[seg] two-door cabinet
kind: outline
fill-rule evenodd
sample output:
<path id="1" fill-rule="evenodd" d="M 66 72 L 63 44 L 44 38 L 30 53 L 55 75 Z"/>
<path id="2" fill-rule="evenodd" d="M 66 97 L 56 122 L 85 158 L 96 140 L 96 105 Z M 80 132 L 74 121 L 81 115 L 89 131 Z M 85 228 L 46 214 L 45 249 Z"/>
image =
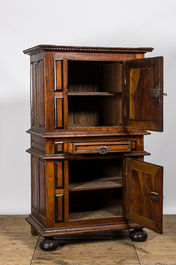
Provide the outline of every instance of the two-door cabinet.
<path id="1" fill-rule="evenodd" d="M 28 131 L 31 136 L 31 147 L 27 150 L 31 155 L 31 214 L 26 219 L 31 226 L 32 235 L 39 234 L 45 238 L 41 244 L 41 249 L 48 250 L 56 248 L 59 243 L 52 238 L 55 236 L 94 232 L 134 229 L 130 234 L 131 240 L 146 241 L 147 233 L 141 228 L 145 227 L 162 234 L 163 173 L 163 167 L 144 162 L 144 156 L 150 154 L 144 150 L 143 137 L 149 134 L 146 130 L 163 132 L 163 57 L 144 58 L 144 54 L 153 50 L 152 48 L 117 48 L 71 47 L 48 45 L 38 45 L 23 52 L 30 55 L 31 95 L 31 127 Z"/>

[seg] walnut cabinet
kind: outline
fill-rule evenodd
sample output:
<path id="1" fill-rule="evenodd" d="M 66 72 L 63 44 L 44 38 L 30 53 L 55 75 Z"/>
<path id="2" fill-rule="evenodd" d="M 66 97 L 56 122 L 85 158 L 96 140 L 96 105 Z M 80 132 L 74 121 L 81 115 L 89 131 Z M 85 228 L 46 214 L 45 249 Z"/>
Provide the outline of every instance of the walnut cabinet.
<path id="1" fill-rule="evenodd" d="M 31 136 L 31 147 L 27 150 L 31 155 L 31 213 L 27 219 L 32 228 L 32 234 L 36 233 L 46 238 L 63 235 L 105 231 L 112 231 L 124 229 L 139 229 L 145 227 L 162 234 L 163 173 L 163 167 L 145 162 L 144 156 L 150 154 L 144 150 L 143 140 L 144 136 L 150 134 L 146 130 L 163 132 L 163 57 L 144 58 L 145 52 L 151 52 L 153 48 L 117 48 L 71 47 L 48 45 L 40 45 L 23 51 L 30 56 L 31 94 L 31 128 L 27 131 Z"/>

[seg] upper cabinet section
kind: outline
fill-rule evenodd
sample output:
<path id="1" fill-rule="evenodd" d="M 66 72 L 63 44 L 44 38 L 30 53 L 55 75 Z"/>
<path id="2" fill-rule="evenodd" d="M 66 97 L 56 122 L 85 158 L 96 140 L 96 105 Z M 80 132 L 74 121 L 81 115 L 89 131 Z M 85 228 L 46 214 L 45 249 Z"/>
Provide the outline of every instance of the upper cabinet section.
<path id="1" fill-rule="evenodd" d="M 145 52 L 151 52 L 153 48 L 114 48 L 80 47 L 71 47 L 47 45 L 40 45 L 24 51 L 31 56 L 31 124 L 32 130 L 39 131 L 46 133 L 72 132 L 101 131 L 112 131 L 114 132 L 132 130 L 142 130 L 146 129 L 151 130 L 162 131 L 162 100 L 163 90 L 162 86 L 163 72 L 163 63 L 162 58 L 144 59 Z"/>
<path id="2" fill-rule="evenodd" d="M 122 116 L 123 93 L 122 86 L 123 66 L 122 62 L 106 61 L 68 61 L 68 128 L 85 127 L 92 127 L 123 126 Z"/>

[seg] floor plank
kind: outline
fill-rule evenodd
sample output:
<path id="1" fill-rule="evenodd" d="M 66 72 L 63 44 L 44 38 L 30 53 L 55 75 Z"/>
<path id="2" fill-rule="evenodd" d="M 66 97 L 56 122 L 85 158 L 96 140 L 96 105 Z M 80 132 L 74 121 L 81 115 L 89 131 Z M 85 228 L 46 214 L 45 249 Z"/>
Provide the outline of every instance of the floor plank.
<path id="1" fill-rule="evenodd" d="M 1 244 L 0 253 L 0 265 L 7 265 L 11 264 L 16 265 L 22 264 L 25 265 L 29 265 L 31 261 L 34 251 L 38 239 L 38 235 L 37 237 L 33 237 L 30 232 L 30 228 L 26 221 L 25 222 L 25 217 L 24 215 L 16 216 L 5 216 L 1 215 L 0 218 L 0 240 Z"/>
<path id="2" fill-rule="evenodd" d="M 145 229 L 148 234 L 148 238 L 146 242 L 140 243 L 135 243 L 130 240 L 128 236 L 128 231 L 122 231 L 93 234 L 59 237 L 60 245 L 56 251 L 50 252 L 45 252 L 40 249 L 38 240 L 43 240 L 37 236 L 32 236 L 30 232 L 30 227 L 25 220 L 25 215 L 20 216 L 0 216 L 0 241 L 1 245 L 0 252 L 0 265 L 44 265 L 48 264 L 73 265 L 113 265 L 117 264 L 142 265 L 153 265 L 157 264 L 170 265 L 176 265 L 176 215 L 164 215 L 164 233 L 160 235 Z"/>
<path id="3" fill-rule="evenodd" d="M 139 264 L 135 250 L 131 241 L 128 236 L 128 231 L 121 231 L 119 232 L 111 232 L 85 235 L 81 235 L 65 237 L 60 237 L 59 241 L 61 245 L 56 251 L 52 252 L 45 252 L 45 255 L 43 255 L 43 251 L 38 246 L 36 250 L 32 265 L 56 264 L 69 265 L 100 265 L 131 264 L 137 265 Z"/>
<path id="4" fill-rule="evenodd" d="M 143 243 L 139 243 L 135 242 L 134 245 L 135 247 L 141 264 L 150 264 L 154 265 L 157 264 L 172 265 L 172 264 L 176 265 L 176 215 L 165 215 L 164 218 L 163 229 L 164 231 L 162 235 L 153 232 L 147 229 L 144 230 L 148 233 L 148 237 L 147 241 Z"/>

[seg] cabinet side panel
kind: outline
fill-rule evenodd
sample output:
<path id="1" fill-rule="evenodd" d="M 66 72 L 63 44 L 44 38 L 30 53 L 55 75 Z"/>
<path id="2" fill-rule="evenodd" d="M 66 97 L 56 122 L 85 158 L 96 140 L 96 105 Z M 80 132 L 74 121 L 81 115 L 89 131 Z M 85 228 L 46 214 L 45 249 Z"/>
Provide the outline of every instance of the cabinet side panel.
<path id="1" fill-rule="evenodd" d="M 37 89 L 37 84 L 36 67 L 36 62 L 32 62 L 34 63 L 31 63 L 31 125 L 37 124 L 37 103 L 36 105 L 37 101 L 37 93 L 36 95 Z"/>
<path id="2" fill-rule="evenodd" d="M 44 62 L 43 60 L 38 62 L 38 94 L 39 92 L 38 97 L 38 125 L 40 126 L 44 126 L 45 124 L 45 100 L 44 83 Z"/>
<path id="3" fill-rule="evenodd" d="M 46 185 L 45 168 L 45 162 L 41 160 L 39 160 L 39 174 L 40 186 L 40 190 L 39 199 L 40 197 L 39 204 L 39 209 L 40 209 L 39 211 L 42 216 L 46 217 Z"/>
<path id="4" fill-rule="evenodd" d="M 32 156 L 31 157 L 31 175 L 32 179 L 31 183 L 32 187 L 31 186 L 32 190 L 32 206 L 37 212 L 39 209 L 39 184 L 38 167 L 38 159 L 36 157 Z"/>
<path id="5" fill-rule="evenodd" d="M 31 125 L 32 129 L 40 131 L 44 131 L 45 125 L 45 96 L 44 71 L 44 60 L 42 55 L 38 56 L 36 55 L 31 58 Z"/>

